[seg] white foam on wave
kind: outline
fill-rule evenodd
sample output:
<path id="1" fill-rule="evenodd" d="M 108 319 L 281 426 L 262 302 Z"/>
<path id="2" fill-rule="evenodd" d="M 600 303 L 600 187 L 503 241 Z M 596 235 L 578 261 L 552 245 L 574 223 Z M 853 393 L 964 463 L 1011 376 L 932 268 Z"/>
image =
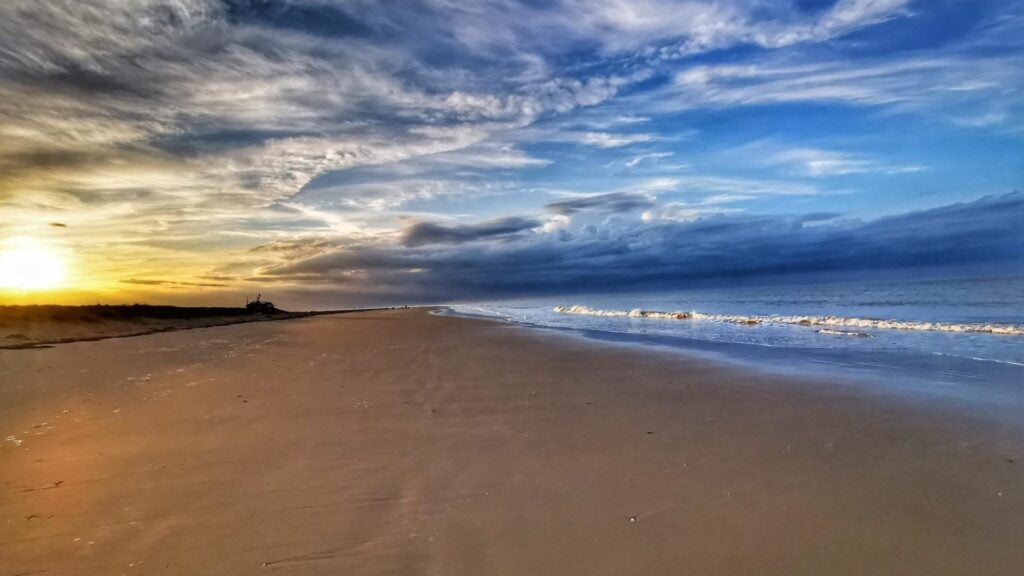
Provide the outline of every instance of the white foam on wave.
<path id="1" fill-rule="evenodd" d="M 838 330 L 827 328 L 823 328 L 816 331 L 820 334 L 841 336 L 860 337 L 874 337 L 870 334 L 865 332 L 861 332 Z"/>
<path id="2" fill-rule="evenodd" d="M 839 327 L 880 330 L 934 331 L 960 333 L 976 333 L 1019 336 L 1024 334 L 1024 325 L 993 323 L 986 324 L 976 323 L 952 323 L 845 317 L 838 316 L 736 315 L 708 314 L 695 311 L 666 312 L 635 309 L 630 311 L 594 309 L 586 306 L 576 305 L 554 307 L 555 313 L 608 317 L 622 317 L 669 320 L 703 320 L 755 326 L 761 324 L 785 324 L 820 327 Z M 835 330 L 827 331 L 823 329 L 818 333 L 860 336 L 864 333 Z"/>
<path id="3" fill-rule="evenodd" d="M 1024 363 L 1007 360 L 995 359 L 992 358 L 976 357 L 973 356 L 969 358 L 976 361 L 989 362 L 1008 365 L 1020 367 L 1024 367 Z M 932 352 L 932 354 L 943 356 L 955 357 L 957 355 L 940 352 Z"/>

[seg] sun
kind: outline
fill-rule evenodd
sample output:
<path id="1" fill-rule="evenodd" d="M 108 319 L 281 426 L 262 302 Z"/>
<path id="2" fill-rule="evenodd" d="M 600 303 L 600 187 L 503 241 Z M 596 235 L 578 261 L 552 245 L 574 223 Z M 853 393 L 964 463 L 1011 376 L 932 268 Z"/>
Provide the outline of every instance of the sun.
<path id="1" fill-rule="evenodd" d="M 0 243 L 0 288 L 29 291 L 55 289 L 61 286 L 67 275 L 67 264 L 63 254 L 59 249 L 33 238 L 25 237 L 16 237 Z"/>

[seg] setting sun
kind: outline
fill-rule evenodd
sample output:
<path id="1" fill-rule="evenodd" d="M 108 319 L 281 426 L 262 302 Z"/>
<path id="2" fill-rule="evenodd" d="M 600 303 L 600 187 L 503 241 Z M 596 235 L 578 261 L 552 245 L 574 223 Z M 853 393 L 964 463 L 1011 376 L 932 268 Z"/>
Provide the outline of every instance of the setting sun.
<path id="1" fill-rule="evenodd" d="M 19 290 L 46 290 L 60 287 L 67 275 L 67 266 L 66 261 L 60 250 L 45 243 L 32 238 L 19 237 L 10 239 L 0 244 L 0 288 Z"/>

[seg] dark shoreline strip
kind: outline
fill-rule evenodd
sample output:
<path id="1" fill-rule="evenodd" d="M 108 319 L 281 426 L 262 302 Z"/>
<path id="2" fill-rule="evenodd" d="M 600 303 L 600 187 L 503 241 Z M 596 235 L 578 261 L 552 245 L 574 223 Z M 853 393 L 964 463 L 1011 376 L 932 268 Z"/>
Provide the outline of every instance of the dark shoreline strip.
<path id="1" fill-rule="evenodd" d="M 78 342 L 87 342 L 119 338 L 127 338 L 159 333 L 171 332 L 233 325 L 258 322 L 283 321 L 325 315 L 358 313 L 392 309 L 391 308 L 372 308 L 299 312 L 282 312 L 278 314 L 270 315 L 235 316 L 223 317 L 223 321 L 216 321 L 212 323 L 199 325 L 161 326 L 128 333 L 32 341 L 16 344 L 0 344 L 0 350 L 25 350 L 51 348 L 57 345 Z M 189 320 L 188 317 L 181 320 Z"/>

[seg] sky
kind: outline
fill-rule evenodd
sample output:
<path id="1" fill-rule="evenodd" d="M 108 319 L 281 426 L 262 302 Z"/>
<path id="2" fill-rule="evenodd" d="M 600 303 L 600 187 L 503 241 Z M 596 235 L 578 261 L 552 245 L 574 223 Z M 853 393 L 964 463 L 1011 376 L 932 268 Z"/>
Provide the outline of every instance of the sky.
<path id="1" fill-rule="evenodd" d="M 0 4 L 0 248 L 31 243 L 66 267 L 59 287 L 30 291 L 0 278 L 0 301 L 239 303 L 258 292 L 289 308 L 317 308 L 433 302 L 598 291 L 662 290 L 790 277 L 819 279 L 940 273 L 1024 273 L 1024 62 L 1024 0 L 379 0 L 6 0 Z"/>

